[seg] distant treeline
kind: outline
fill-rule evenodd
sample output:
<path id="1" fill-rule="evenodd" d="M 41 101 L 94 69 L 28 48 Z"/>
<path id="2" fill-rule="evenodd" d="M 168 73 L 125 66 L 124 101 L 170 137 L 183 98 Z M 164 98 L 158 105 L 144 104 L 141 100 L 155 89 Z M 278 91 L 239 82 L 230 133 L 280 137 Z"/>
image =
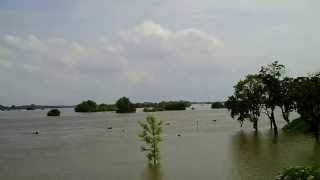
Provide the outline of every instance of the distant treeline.
<path id="1" fill-rule="evenodd" d="M 92 100 L 90 100 L 84 101 L 77 105 L 74 108 L 76 112 L 95 112 L 110 111 L 114 111 L 118 113 L 126 113 L 135 112 L 137 107 L 138 108 L 144 108 L 145 113 L 146 112 L 162 111 L 177 110 L 185 110 L 186 108 L 191 106 L 191 102 L 187 101 L 164 101 L 157 103 L 150 102 L 136 103 L 132 103 L 127 97 L 123 97 L 119 99 L 118 99 L 115 104 L 98 104 Z"/>
<path id="2" fill-rule="evenodd" d="M 29 105 L 22 105 L 18 106 L 14 105 L 10 106 L 6 106 L 0 105 L 0 110 L 2 111 L 19 110 L 34 110 L 39 109 L 43 110 L 45 109 L 62 108 L 73 108 L 74 106 L 55 105 L 54 106 L 44 105 L 39 105 L 31 104 Z"/>

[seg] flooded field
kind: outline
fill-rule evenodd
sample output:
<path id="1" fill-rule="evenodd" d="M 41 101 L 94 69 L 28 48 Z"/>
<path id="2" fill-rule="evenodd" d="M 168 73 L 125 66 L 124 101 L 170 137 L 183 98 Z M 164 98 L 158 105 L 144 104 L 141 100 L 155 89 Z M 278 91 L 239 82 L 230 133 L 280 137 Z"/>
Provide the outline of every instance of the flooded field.
<path id="1" fill-rule="evenodd" d="M 74 113 L 72 109 L 62 109 L 62 117 L 46 117 L 46 111 L 22 111 L 0 112 L 0 179 L 13 180 L 58 180 L 109 180 L 192 180 L 209 179 L 230 180 L 251 179 L 268 180 L 273 179 L 284 167 L 300 165 L 316 165 L 320 160 L 320 147 L 315 144 L 312 138 L 305 136 L 289 136 L 281 133 L 276 141 L 269 130 L 269 121 L 263 117 L 259 123 L 260 131 L 257 135 L 252 131 L 252 124 L 246 122 L 242 129 L 236 120 L 231 119 L 227 110 L 212 110 L 205 106 L 199 107 L 195 110 L 162 112 L 152 113 L 156 118 L 165 122 L 170 122 L 170 125 L 164 125 L 163 141 L 160 145 L 161 153 L 161 165 L 157 170 L 148 167 L 144 153 L 140 152 L 140 142 L 137 135 L 141 130 L 137 122 L 143 120 L 148 114 L 140 111 L 134 114 L 117 114 L 109 112 L 103 113 Z M 284 126 L 284 121 L 279 120 L 279 127 Z M 38 135 L 32 134 L 33 131 L 40 131 Z M 280 114 L 276 118 L 281 119 Z M 198 120 L 198 127 L 195 125 Z M 181 134 L 180 138 L 177 134 Z"/>

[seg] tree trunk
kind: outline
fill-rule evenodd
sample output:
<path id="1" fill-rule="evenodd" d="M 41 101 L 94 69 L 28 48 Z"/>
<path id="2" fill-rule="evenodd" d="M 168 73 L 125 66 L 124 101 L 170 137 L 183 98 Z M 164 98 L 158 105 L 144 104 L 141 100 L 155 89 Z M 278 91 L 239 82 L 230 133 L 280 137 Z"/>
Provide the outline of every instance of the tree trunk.
<path id="1" fill-rule="evenodd" d="M 285 107 L 280 106 L 282 113 L 283 118 L 287 123 L 288 125 L 290 123 L 289 116 L 289 112 L 286 112 L 284 108 Z"/>
<path id="2" fill-rule="evenodd" d="M 254 120 L 253 125 L 253 127 L 257 133 L 258 130 L 258 121 L 256 120 Z"/>
<path id="3" fill-rule="evenodd" d="M 277 125 L 275 119 L 274 112 L 274 108 L 272 108 L 270 119 L 272 121 L 274 133 L 274 136 L 278 136 L 278 130 Z"/>

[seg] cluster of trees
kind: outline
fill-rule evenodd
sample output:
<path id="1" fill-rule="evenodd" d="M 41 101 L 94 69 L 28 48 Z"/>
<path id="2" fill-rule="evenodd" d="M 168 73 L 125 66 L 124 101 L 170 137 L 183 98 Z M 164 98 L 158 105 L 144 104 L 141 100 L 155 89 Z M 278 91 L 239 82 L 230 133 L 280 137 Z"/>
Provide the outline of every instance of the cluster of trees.
<path id="1" fill-rule="evenodd" d="M 89 100 L 85 101 L 84 101 L 79 104 L 75 106 L 74 110 L 76 111 L 74 112 L 94 112 L 111 111 L 115 111 L 116 109 L 114 105 L 100 104 L 98 105 L 95 101 Z"/>
<path id="2" fill-rule="evenodd" d="M 290 77 L 284 77 L 285 70 L 285 66 L 276 61 L 266 66 L 262 66 L 258 73 L 248 75 L 234 86 L 234 94 L 228 98 L 224 105 L 230 110 L 230 113 L 233 118 L 237 117 L 240 122 L 241 126 L 246 119 L 253 123 L 253 126 L 256 131 L 258 130 L 258 121 L 261 113 L 265 113 L 270 121 L 270 127 L 273 128 L 274 135 L 278 135 L 278 129 L 274 114 L 276 107 L 280 107 L 283 118 L 289 125 L 290 121 L 290 112 L 297 111 L 300 115 L 302 120 L 309 124 L 311 129 L 315 136 L 317 141 L 319 141 L 320 111 L 320 74 L 314 74 L 302 77 L 298 77 L 294 78 Z"/>
<path id="3" fill-rule="evenodd" d="M 133 103 L 130 102 L 129 98 L 125 97 L 121 97 L 123 98 L 118 99 L 116 103 L 113 105 L 112 103 L 111 105 L 107 104 L 103 104 L 103 103 L 98 105 L 95 101 L 91 100 L 84 101 L 74 107 L 75 112 L 98 112 L 111 111 L 115 111 L 118 113 L 128 113 L 135 112 L 136 110 L 136 109 L 133 104 Z"/>
<path id="4" fill-rule="evenodd" d="M 185 110 L 186 108 L 191 106 L 191 103 L 188 101 L 163 101 L 159 103 L 154 103 L 153 106 L 150 106 L 144 107 L 143 111 L 146 112 L 164 111 L 181 110 Z"/>

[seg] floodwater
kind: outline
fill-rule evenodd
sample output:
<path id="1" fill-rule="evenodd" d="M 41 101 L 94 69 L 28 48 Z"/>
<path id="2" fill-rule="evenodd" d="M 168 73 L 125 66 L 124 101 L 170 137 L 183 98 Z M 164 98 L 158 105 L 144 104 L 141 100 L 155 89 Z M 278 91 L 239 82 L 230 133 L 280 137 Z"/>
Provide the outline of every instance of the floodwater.
<path id="1" fill-rule="evenodd" d="M 260 122 L 258 135 L 252 131 L 252 124 L 246 122 L 242 129 L 236 120 L 231 119 L 227 110 L 212 110 L 205 106 L 199 106 L 194 110 L 158 112 L 152 113 L 156 118 L 165 122 L 170 122 L 170 125 L 164 125 L 163 140 L 160 145 L 161 155 L 161 166 L 157 168 L 149 167 L 143 152 L 139 152 L 141 143 L 136 135 L 141 131 L 137 121 L 142 121 L 148 114 L 140 111 L 133 114 L 116 114 L 111 112 L 99 113 L 75 113 L 70 109 L 62 109 L 62 117 L 46 117 L 46 111 L 22 111 L 0 112 L 0 179 L 9 180 L 93 180 L 206 180 L 210 179 L 225 180 L 248 180 L 252 179 L 267 180 L 273 179 L 284 167 L 302 165 L 319 165 L 320 159 L 320 147 L 316 145 L 311 137 L 305 136 L 290 136 L 280 133 L 279 138 L 274 139 L 269 129 L 269 122 L 264 116 Z M 279 126 L 283 126 L 285 121 L 279 120 Z M 38 135 L 31 133 L 34 131 L 40 131 Z M 277 118 L 282 118 L 278 113 Z M 177 134 L 181 134 L 180 138 Z"/>

